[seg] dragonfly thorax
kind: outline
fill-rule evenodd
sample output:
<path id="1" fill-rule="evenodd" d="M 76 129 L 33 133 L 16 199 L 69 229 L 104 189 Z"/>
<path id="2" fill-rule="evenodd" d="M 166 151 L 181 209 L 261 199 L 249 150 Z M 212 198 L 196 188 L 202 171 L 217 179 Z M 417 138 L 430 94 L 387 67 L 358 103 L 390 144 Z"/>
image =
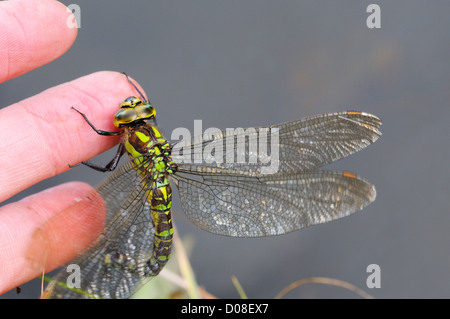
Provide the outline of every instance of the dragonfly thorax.
<path id="1" fill-rule="evenodd" d="M 151 119 L 155 117 L 156 111 L 154 107 L 149 103 L 138 98 L 134 96 L 130 96 L 123 101 L 120 105 L 120 108 L 117 112 L 114 117 L 114 126 L 119 127 L 129 125 L 134 122 L 142 120 Z"/>
<path id="2" fill-rule="evenodd" d="M 168 174 L 173 174 L 177 167 L 171 158 L 171 148 L 169 142 L 162 136 L 157 127 L 144 123 L 136 127 L 127 127 L 126 130 L 125 148 L 130 156 L 133 160 L 138 170 L 142 173 L 148 174 L 156 180 Z"/>

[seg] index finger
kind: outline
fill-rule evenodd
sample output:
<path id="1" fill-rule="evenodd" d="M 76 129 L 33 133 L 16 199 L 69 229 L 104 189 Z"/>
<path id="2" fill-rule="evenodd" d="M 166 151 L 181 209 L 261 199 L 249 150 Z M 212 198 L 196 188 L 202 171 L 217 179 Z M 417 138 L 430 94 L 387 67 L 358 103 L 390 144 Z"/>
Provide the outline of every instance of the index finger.
<path id="1" fill-rule="evenodd" d="M 79 114 L 72 110 L 72 106 L 83 112 L 98 129 L 109 131 L 117 131 L 113 124 L 113 117 L 120 104 L 126 97 L 137 94 L 124 75 L 116 72 L 103 71 L 92 74 L 52 88 L 8 107 L 0 110 L 0 142 L 4 151 L 0 152 L 0 184 L 2 188 L 1 201 L 46 178 L 51 177 L 69 169 L 68 164 L 75 164 L 93 157 L 109 149 L 119 141 L 118 137 L 98 136 Z"/>
<path id="2" fill-rule="evenodd" d="M 77 28 L 71 27 L 67 22 L 72 18 L 72 14 L 64 5 L 57 1 L 51 0 L 41 0 L 37 1 L 0 1 L 0 83 L 3 82 L 46 64 L 56 59 L 65 53 L 70 47 L 75 40 L 77 33 Z"/>

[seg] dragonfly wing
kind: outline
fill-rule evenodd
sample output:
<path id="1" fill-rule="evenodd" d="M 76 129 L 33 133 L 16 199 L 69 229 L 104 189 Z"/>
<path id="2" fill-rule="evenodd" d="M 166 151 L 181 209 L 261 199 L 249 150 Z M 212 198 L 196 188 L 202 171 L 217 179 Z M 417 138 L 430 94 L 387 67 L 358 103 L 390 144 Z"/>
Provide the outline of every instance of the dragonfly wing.
<path id="1" fill-rule="evenodd" d="M 173 177 L 178 187 L 184 212 L 195 225 L 210 232 L 234 237 L 256 237 L 283 234 L 309 226 L 326 222 L 346 216 L 360 210 L 375 199 L 376 193 L 374 186 L 368 182 L 354 174 L 330 171 L 319 171 L 303 173 L 279 174 L 260 176 L 248 176 L 219 169 L 215 172 L 198 174 L 180 169 Z"/>
<path id="2" fill-rule="evenodd" d="M 201 172 L 204 167 L 221 168 L 242 171 L 250 171 L 260 174 L 262 168 L 275 163 L 268 161 L 276 161 L 277 173 L 304 172 L 323 166 L 356 152 L 376 141 L 381 134 L 379 128 L 382 122 L 378 117 L 368 113 L 352 111 L 345 111 L 314 116 L 266 128 L 226 130 L 208 133 L 178 143 L 173 147 L 172 158 L 175 163 L 184 165 L 188 170 Z M 258 144 L 258 150 L 249 146 L 247 140 Z M 261 143 L 266 143 L 266 149 L 260 149 Z M 278 155 L 274 152 L 274 147 L 277 147 Z M 214 148 L 219 154 L 210 151 Z"/>
<path id="3" fill-rule="evenodd" d="M 153 249 L 154 228 L 150 215 L 150 210 L 142 184 L 142 180 L 131 166 L 131 161 L 120 167 L 96 188 L 104 199 L 107 207 L 107 220 L 105 230 L 92 247 L 69 263 L 80 266 L 81 277 L 80 289 L 85 293 L 80 293 L 55 284 L 50 284 L 51 293 L 50 298 L 85 298 L 93 296 L 103 298 L 128 298 L 138 286 L 152 277 L 145 277 L 140 269 L 143 269 L 145 262 L 151 257 Z M 66 272 L 66 266 L 59 273 L 54 280 L 65 284 L 70 273 Z"/>

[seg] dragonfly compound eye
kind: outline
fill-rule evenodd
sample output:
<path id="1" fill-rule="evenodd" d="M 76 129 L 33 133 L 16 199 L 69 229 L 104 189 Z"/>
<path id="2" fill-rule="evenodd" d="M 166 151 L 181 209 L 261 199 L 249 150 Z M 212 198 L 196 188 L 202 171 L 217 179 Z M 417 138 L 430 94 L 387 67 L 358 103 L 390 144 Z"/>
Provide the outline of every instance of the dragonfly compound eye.
<path id="1" fill-rule="evenodd" d="M 131 108 L 121 108 L 115 115 L 114 120 L 114 124 L 117 128 L 123 125 L 126 125 L 136 120 L 137 116 L 135 110 Z"/>
<path id="2" fill-rule="evenodd" d="M 141 120 L 150 119 L 155 117 L 156 112 L 154 108 L 151 104 L 145 103 L 145 104 L 141 102 L 141 104 L 130 107 L 125 105 L 126 99 L 121 105 L 121 107 L 116 114 L 114 118 L 114 126 L 118 127 L 129 124 L 136 121 Z"/>
<path id="3" fill-rule="evenodd" d="M 156 114 L 156 110 L 155 109 L 151 104 L 147 103 L 136 106 L 135 110 L 138 118 L 139 119 L 147 119 L 154 118 Z"/>

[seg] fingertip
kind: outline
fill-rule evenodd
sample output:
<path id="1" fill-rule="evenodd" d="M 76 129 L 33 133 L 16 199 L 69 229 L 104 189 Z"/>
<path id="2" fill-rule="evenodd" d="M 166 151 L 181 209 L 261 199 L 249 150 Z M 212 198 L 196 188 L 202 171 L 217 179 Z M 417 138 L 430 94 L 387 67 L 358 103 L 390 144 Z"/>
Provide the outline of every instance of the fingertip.
<path id="1" fill-rule="evenodd" d="M 106 210 L 104 202 L 100 194 L 94 189 L 90 189 L 89 192 L 84 194 L 80 197 L 74 198 L 74 202 L 66 208 L 48 220 L 34 232 L 26 256 L 32 267 L 40 271 L 50 271 L 56 268 L 74 258 L 88 247 L 96 239 L 103 229 L 106 215 Z"/>
<path id="2" fill-rule="evenodd" d="M 37 1 L 0 1 L 0 42 L 2 45 L 2 50 L 0 50 L 0 82 L 3 82 L 46 64 L 56 59 L 65 53 L 72 45 L 77 35 L 77 27 L 73 24 L 74 17 L 71 11 L 60 2 L 52 0 L 41 0 Z"/>
<path id="3" fill-rule="evenodd" d="M 102 198 L 92 187 L 84 183 L 75 182 L 61 185 L 26 198 L 18 202 L 7 205 L 0 209 L 0 242 L 2 246 L 0 253 L 0 259 L 6 261 L 0 269 L 0 294 L 40 275 L 43 271 L 48 272 L 71 259 L 86 248 L 99 234 L 103 229 L 106 216 L 106 209 Z"/>

